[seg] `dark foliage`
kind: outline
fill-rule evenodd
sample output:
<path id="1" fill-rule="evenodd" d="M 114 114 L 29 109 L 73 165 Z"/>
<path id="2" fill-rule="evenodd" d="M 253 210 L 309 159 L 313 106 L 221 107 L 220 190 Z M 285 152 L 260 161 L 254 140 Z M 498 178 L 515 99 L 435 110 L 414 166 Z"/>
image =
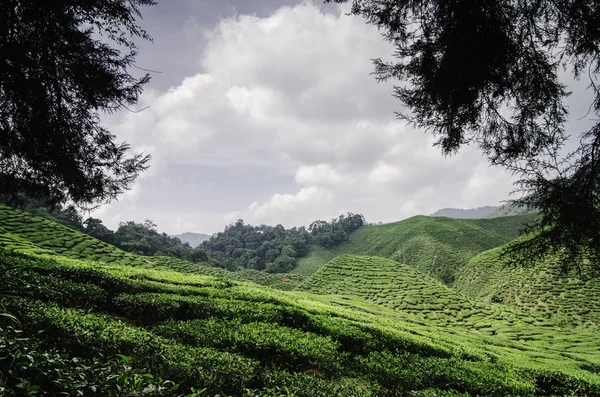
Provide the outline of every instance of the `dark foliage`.
<path id="1" fill-rule="evenodd" d="M 0 3 L 0 107 L 0 191 L 10 193 L 25 193 L 32 197 L 48 199 L 52 203 L 64 202 L 67 198 L 80 205 L 91 205 L 109 201 L 128 188 L 140 172 L 147 168 L 149 157 L 141 154 L 130 155 L 127 143 L 115 143 L 115 136 L 100 125 L 99 112 L 114 112 L 136 103 L 143 86 L 149 81 L 149 75 L 135 78 L 127 70 L 135 64 L 136 48 L 132 38 L 150 39 L 147 33 L 137 25 L 136 19 L 140 17 L 140 7 L 156 4 L 151 0 L 123 0 L 55 1 L 5 0 Z"/>
<path id="2" fill-rule="evenodd" d="M 201 247 L 207 249 L 223 266 L 232 270 L 238 268 L 251 268 L 259 270 L 267 269 L 272 272 L 286 272 L 292 270 L 296 265 L 296 258 L 304 256 L 308 251 L 310 244 L 310 235 L 304 227 L 299 228 L 285 229 L 282 225 L 272 226 L 253 226 L 244 224 L 243 220 L 239 220 L 235 223 L 225 227 L 225 230 L 214 235 L 208 240 L 202 243 Z"/>
<path id="3" fill-rule="evenodd" d="M 562 102 L 569 94 L 557 75 L 562 68 L 569 70 L 575 78 L 589 79 L 594 98 L 589 111 L 600 115 L 600 93 L 595 82 L 600 74 L 600 6 L 599 0 L 516 1 L 508 0 L 457 0 L 440 2 L 431 0 L 352 0 L 352 12 L 381 29 L 384 38 L 395 46 L 394 61 L 374 60 L 377 81 L 397 80 L 402 83 L 394 88 L 394 94 L 407 108 L 397 116 L 439 136 L 437 143 L 445 154 L 451 154 L 467 143 L 476 143 L 494 165 L 504 166 L 521 177 L 517 185 L 524 198 L 515 200 L 517 204 L 539 209 L 541 217 L 529 230 L 538 232 L 538 237 L 510 250 L 525 260 L 537 260 L 550 254 L 557 254 L 565 269 L 585 265 L 589 259 L 596 270 L 600 270 L 600 121 L 581 135 L 580 148 L 569 154 L 564 153 L 564 143 L 568 137 L 564 127 L 569 112 Z M 344 4 L 350 0 L 325 0 Z"/>
<path id="4" fill-rule="evenodd" d="M 341 215 L 336 219 L 332 219 L 331 222 L 328 222 L 320 220 L 314 222 L 309 226 L 309 230 L 313 238 L 315 243 L 324 247 L 329 248 L 336 246 L 347 239 L 348 235 L 365 224 L 365 220 L 364 215 L 348 213 L 347 216 Z"/>
<path id="5" fill-rule="evenodd" d="M 188 245 L 177 238 L 168 236 L 165 232 L 161 233 L 156 230 L 156 225 L 151 220 L 147 220 L 143 223 L 138 223 L 131 221 L 125 222 L 121 222 L 118 229 L 113 233 L 102 225 L 101 220 L 90 218 L 86 222 L 86 228 L 84 231 L 93 236 L 112 244 L 124 250 L 125 251 L 148 256 L 155 255 L 171 256 L 190 261 L 194 263 L 208 261 L 208 257 L 206 251 L 201 247 L 193 248 Z"/>
<path id="6" fill-rule="evenodd" d="M 286 229 L 280 224 L 274 227 L 265 225 L 257 226 L 245 225 L 242 219 L 226 227 L 224 231 L 214 235 L 200 245 L 217 258 L 222 265 L 230 269 L 243 268 L 249 268 L 277 273 L 289 272 L 297 266 L 297 259 L 305 256 L 308 252 L 311 244 L 317 244 L 326 247 L 332 247 L 346 240 L 348 235 L 365 224 L 363 215 L 350 213 L 328 222 L 321 220 L 313 222 L 307 231 L 305 227 Z"/>

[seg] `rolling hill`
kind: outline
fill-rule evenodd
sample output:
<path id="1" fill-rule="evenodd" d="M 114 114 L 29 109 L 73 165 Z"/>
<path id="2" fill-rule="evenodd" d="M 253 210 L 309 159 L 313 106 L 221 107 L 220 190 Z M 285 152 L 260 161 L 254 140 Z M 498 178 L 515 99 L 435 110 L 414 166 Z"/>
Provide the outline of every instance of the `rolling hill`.
<path id="1" fill-rule="evenodd" d="M 175 270 L 188 273 L 198 273 L 242 281 L 249 281 L 284 289 L 292 289 L 302 280 L 302 276 L 285 274 L 281 275 L 271 274 L 250 269 L 246 269 L 234 272 L 212 266 L 208 263 L 194 263 L 172 257 L 162 256 L 145 256 L 137 255 L 123 251 L 111 245 L 75 230 L 41 217 L 6 206 L 0 204 L 0 248 L 7 250 L 21 252 L 25 251 L 30 252 L 64 255 L 71 258 L 92 260 L 111 264 L 115 264 L 153 269 Z"/>
<path id="2" fill-rule="evenodd" d="M 325 249 L 321 247 L 314 247 L 305 258 L 300 258 L 298 268 L 293 271 L 298 274 L 310 275 L 338 255 L 349 254 L 377 256 L 393 259 L 410 265 L 448 284 L 452 284 L 459 270 L 476 254 L 504 244 L 516 238 L 524 223 L 531 221 L 535 215 L 528 214 L 516 216 L 488 219 L 456 219 L 440 217 L 417 216 L 398 222 L 374 226 L 365 226 L 351 234 L 348 241 L 333 249 Z"/>
<path id="3" fill-rule="evenodd" d="M 20 318 L 19 326 L 0 318 L 0 353 L 9 359 L 0 360 L 0 386 L 6 395 L 56 395 L 67 390 L 71 395 L 252 396 L 422 396 L 529 396 L 564 395 L 600 396 L 600 343 L 596 329 L 566 325 L 517 307 L 481 301 L 461 293 L 412 267 L 379 257 L 345 255 L 331 261 L 292 291 L 278 290 L 252 282 L 234 280 L 237 272 L 202 274 L 207 266 L 189 269 L 173 258 L 132 256 L 58 224 L 6 207 L 0 207 L 0 270 L 3 285 L 11 284 L 17 298 L 0 297 L 0 308 Z M 473 247 L 507 231 L 509 220 L 489 225 L 481 239 L 470 238 Z"/>
<path id="4" fill-rule="evenodd" d="M 410 314 L 412 318 L 424 320 L 443 326 L 459 327 L 490 335 L 501 335 L 506 338 L 519 340 L 524 334 L 537 338 L 554 333 L 556 325 L 529 313 L 525 313 L 514 307 L 483 302 L 469 298 L 409 266 L 378 257 L 344 255 L 334 259 L 302 283 L 298 289 L 320 294 L 339 295 L 350 299 L 358 298 L 393 309 L 401 313 Z"/>

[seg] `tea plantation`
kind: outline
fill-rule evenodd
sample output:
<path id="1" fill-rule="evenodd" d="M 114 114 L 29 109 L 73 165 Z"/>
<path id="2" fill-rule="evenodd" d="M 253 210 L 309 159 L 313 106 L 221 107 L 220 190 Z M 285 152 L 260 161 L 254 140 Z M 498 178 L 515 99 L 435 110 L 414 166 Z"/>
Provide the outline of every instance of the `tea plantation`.
<path id="1" fill-rule="evenodd" d="M 559 264 L 550 259 L 533 267 L 515 269 L 506 265 L 500 256 L 500 248 L 492 250 L 487 251 L 473 258 L 463 270 L 454 286 L 459 291 L 488 302 L 498 302 L 516 306 L 534 315 L 553 319 L 562 324 L 569 324 L 597 330 L 600 325 L 600 278 L 573 271 L 569 274 L 561 274 Z"/>
<path id="2" fill-rule="evenodd" d="M 273 280 L 221 270 L 170 259 L 131 255 L 56 224 L 0 206 L 0 258 L 3 288 L 14 292 L 0 299 L 0 313 L 12 313 L 19 322 L 4 317 L 0 325 L 0 395 L 174 396 L 600 396 L 600 340 L 596 329 L 562 324 L 513 305 L 493 304 L 468 297 L 414 268 L 385 258 L 345 255 L 332 261 L 307 279 L 279 276 L 278 284 L 301 285 L 289 292 L 264 286 Z M 481 242 L 504 232 L 480 228 L 486 232 Z"/>
<path id="3" fill-rule="evenodd" d="M 11 250 L 45 253 L 55 253 L 72 258 L 93 260 L 106 263 L 157 269 L 167 269 L 190 273 L 205 274 L 242 281 L 248 281 L 283 289 L 292 289 L 302 280 L 302 276 L 290 274 L 276 275 L 249 269 L 233 272 L 211 266 L 207 263 L 193 263 L 173 257 L 161 256 L 150 257 L 131 254 L 87 235 L 51 221 L 7 206 L 0 205 L 0 248 Z"/>
<path id="4" fill-rule="evenodd" d="M 352 234 L 347 242 L 333 249 L 314 247 L 305 258 L 300 258 L 298 268 L 293 272 L 304 275 L 310 275 L 338 255 L 347 254 L 380 256 L 408 264 L 446 283 L 451 285 L 462 267 L 476 254 L 507 243 L 517 237 L 524 224 L 534 219 L 537 214 L 525 214 L 516 216 L 488 219 L 457 219 L 442 217 L 417 216 L 398 222 L 381 225 L 362 227 Z"/>

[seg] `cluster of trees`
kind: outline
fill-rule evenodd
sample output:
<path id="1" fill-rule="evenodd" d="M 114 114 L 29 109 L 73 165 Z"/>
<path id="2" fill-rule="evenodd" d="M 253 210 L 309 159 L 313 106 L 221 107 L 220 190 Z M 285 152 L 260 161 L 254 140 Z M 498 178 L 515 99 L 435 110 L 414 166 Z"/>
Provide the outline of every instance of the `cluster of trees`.
<path id="1" fill-rule="evenodd" d="M 313 242 L 326 248 L 330 248 L 335 246 L 346 240 L 349 234 L 366 224 L 364 216 L 360 214 L 355 214 L 349 213 L 346 215 L 341 215 L 336 219 L 332 219 L 331 222 L 320 220 L 314 222 L 309 226 L 309 230 L 312 237 Z"/>
<path id="2" fill-rule="evenodd" d="M 100 219 L 89 217 L 85 220 L 74 206 L 57 204 L 52 206 L 47 200 L 35 199 L 19 193 L 16 201 L 14 196 L 0 197 L 0 201 L 54 221 L 84 233 L 128 252 L 148 256 L 160 255 L 174 257 L 195 263 L 206 262 L 231 270 L 242 268 L 261 270 L 273 273 L 286 273 L 297 267 L 297 259 L 306 255 L 313 244 L 331 248 L 345 241 L 351 233 L 366 223 L 363 215 L 350 213 L 340 216 L 329 221 L 319 220 L 312 222 L 308 228 L 296 227 L 285 229 L 282 225 L 272 226 L 263 225 L 257 226 L 245 225 L 242 219 L 225 227 L 224 231 L 216 234 L 199 246 L 194 248 L 177 238 L 158 231 L 155 223 L 151 219 L 141 223 L 131 221 L 121 222 L 116 231 L 109 229 Z"/>
<path id="3" fill-rule="evenodd" d="M 317 244 L 326 247 L 332 247 L 346 240 L 349 234 L 365 224 L 363 215 L 348 213 L 328 222 L 321 220 L 313 222 L 308 229 L 304 227 L 285 229 L 282 225 L 272 226 L 263 225 L 257 226 L 245 225 L 242 219 L 226 227 L 224 231 L 214 235 L 200 246 L 209 251 L 221 265 L 232 270 L 238 268 L 249 268 L 276 273 L 289 272 L 297 266 L 297 259 L 307 254 L 311 244 Z"/>
<path id="4" fill-rule="evenodd" d="M 179 239 L 157 231 L 157 225 L 149 219 L 142 223 L 137 223 L 133 221 L 121 222 L 117 230 L 114 232 L 103 225 L 101 219 L 89 218 L 84 221 L 83 232 L 98 239 L 113 245 L 125 251 L 137 254 L 149 256 L 159 255 L 175 257 L 193 262 L 205 262 L 209 260 L 208 256 L 205 250 L 199 247 L 193 248 L 186 242 L 183 242 Z"/>
<path id="5" fill-rule="evenodd" d="M 245 225 L 242 219 L 225 227 L 224 231 L 216 234 L 199 246 L 194 248 L 177 238 L 158 231 L 155 223 L 151 219 L 141 223 L 131 221 L 121 222 L 116 231 L 109 229 L 100 219 L 89 217 L 85 220 L 73 205 L 52 205 L 46 200 L 32 198 L 23 194 L 18 194 L 16 201 L 14 196 L 0 197 L 0 201 L 54 221 L 84 233 L 128 252 L 148 256 L 160 255 L 174 257 L 195 263 L 206 262 L 231 270 L 247 268 L 279 273 L 289 272 L 297 266 L 297 259 L 306 255 L 313 244 L 331 248 L 346 240 L 350 234 L 366 223 L 363 215 L 349 213 L 329 221 L 319 220 L 312 222 L 308 228 L 296 227 L 285 229 L 282 225 L 272 226 L 263 225 L 257 226 Z"/>

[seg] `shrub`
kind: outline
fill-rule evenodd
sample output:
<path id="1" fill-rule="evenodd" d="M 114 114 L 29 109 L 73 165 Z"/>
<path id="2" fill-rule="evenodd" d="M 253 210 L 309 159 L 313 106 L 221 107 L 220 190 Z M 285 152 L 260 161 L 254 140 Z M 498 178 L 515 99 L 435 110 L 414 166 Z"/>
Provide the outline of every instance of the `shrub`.
<path id="1" fill-rule="evenodd" d="M 329 338 L 274 324 L 258 322 L 244 324 L 239 321 L 231 321 L 213 319 L 204 321 L 194 320 L 184 322 L 172 321 L 154 328 L 155 333 L 196 346 L 207 346 L 238 353 L 259 360 L 265 365 L 272 365 L 293 370 L 314 370 L 331 375 L 336 374 L 341 368 L 345 355 L 338 352 L 339 345 Z"/>
<path id="2" fill-rule="evenodd" d="M 103 316 L 85 313 L 79 310 L 60 308 L 54 305 L 20 299 L 13 302 L 13 307 L 22 319 L 27 329 L 31 331 L 40 329 L 44 330 L 41 336 L 45 342 L 55 347 L 89 358 L 100 355 L 109 356 L 123 354 L 133 357 L 132 363 L 135 367 L 146 368 L 157 376 L 179 382 L 185 387 L 198 387 L 205 388 L 210 392 L 236 392 L 251 381 L 257 362 L 234 354 L 203 348 L 191 348 L 157 336 L 145 330 L 127 325 L 120 321 Z"/>
<path id="3" fill-rule="evenodd" d="M 179 385 L 171 381 L 165 381 L 149 373 L 144 369 L 134 369 L 130 363 L 131 357 L 121 355 L 112 359 L 104 358 L 86 358 L 71 356 L 55 348 L 45 348 L 35 339 L 23 338 L 20 331 L 10 329 L 0 329 L 0 356 L 4 359 L 0 360 L 0 394 L 7 397 L 36 395 L 41 396 L 71 395 L 100 396 L 146 395 L 151 396 L 179 396 Z"/>

